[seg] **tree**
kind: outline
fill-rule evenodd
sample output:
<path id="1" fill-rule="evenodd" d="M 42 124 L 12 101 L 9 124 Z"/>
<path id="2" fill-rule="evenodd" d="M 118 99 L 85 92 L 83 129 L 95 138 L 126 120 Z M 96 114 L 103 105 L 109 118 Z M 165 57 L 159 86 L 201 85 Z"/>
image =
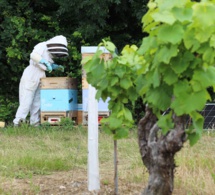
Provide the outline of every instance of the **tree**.
<path id="1" fill-rule="evenodd" d="M 212 87 L 214 91 L 215 81 L 215 31 L 214 27 L 215 19 L 214 15 L 215 9 L 215 1 L 203 0 L 199 2 L 193 2 L 189 0 L 174 1 L 170 0 L 152 0 L 148 3 L 149 11 L 142 17 L 143 27 L 143 31 L 149 35 L 142 40 L 142 44 L 139 48 L 134 45 L 126 45 L 121 52 L 121 54 L 117 54 L 115 45 L 111 42 L 105 40 L 98 46 L 104 46 L 113 54 L 113 59 L 109 61 L 105 61 L 100 58 L 102 51 L 98 50 L 94 56 L 83 61 L 85 69 L 87 73 L 87 80 L 91 84 L 98 90 L 96 97 L 105 100 L 110 96 L 109 108 L 112 112 L 109 118 L 102 120 L 102 124 L 105 131 L 113 135 L 114 139 L 126 137 L 133 122 L 132 114 L 126 105 L 130 100 L 133 104 L 139 97 L 147 105 L 145 115 L 138 123 L 138 141 L 142 160 L 149 173 L 149 180 L 147 186 L 142 194 L 153 195 L 168 195 L 172 194 L 174 186 L 174 170 L 176 166 L 174 160 L 174 156 L 181 149 L 187 139 L 192 147 L 201 137 L 204 119 L 199 112 L 204 108 L 206 102 L 212 99 L 207 88 Z M 192 124 L 187 128 L 186 121 L 188 117 L 192 120 Z"/>
<path id="2" fill-rule="evenodd" d="M 54 0 L 59 3 L 60 7 L 57 14 L 60 19 L 60 26 L 68 30 L 68 23 L 70 30 L 79 31 L 82 35 L 84 40 L 92 45 L 98 45 L 102 38 L 108 38 L 116 43 L 119 47 L 123 46 L 126 42 L 138 43 L 142 36 L 141 29 L 141 16 L 145 13 L 147 9 L 146 5 L 149 0 L 138 0 L 134 1 L 120 0 L 106 0 L 100 1 L 90 0 L 81 0 L 83 1 L 75 0 L 72 1 L 68 0 Z"/>

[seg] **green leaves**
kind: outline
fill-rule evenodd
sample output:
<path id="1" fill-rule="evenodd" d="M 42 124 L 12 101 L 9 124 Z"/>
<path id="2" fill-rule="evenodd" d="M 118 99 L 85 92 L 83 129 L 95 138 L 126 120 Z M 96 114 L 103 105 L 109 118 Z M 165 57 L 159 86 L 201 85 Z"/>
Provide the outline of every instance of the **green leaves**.
<path id="1" fill-rule="evenodd" d="M 111 87 L 112 86 L 116 85 L 119 81 L 119 79 L 116 75 L 116 77 L 113 77 L 110 82 Z"/>
<path id="2" fill-rule="evenodd" d="M 199 90 L 205 89 L 210 86 L 215 86 L 215 67 L 211 67 L 213 66 L 206 68 L 198 69 L 195 71 L 191 82 L 196 81 L 197 81 L 197 83 L 202 87 Z"/>
<path id="3" fill-rule="evenodd" d="M 111 126 L 109 126 L 111 130 L 115 130 L 121 127 L 122 125 L 122 120 L 118 118 L 113 115 L 109 118 L 109 120 L 108 121 L 110 125 Z"/>
<path id="4" fill-rule="evenodd" d="M 157 0 L 149 3 L 149 10 L 143 18 L 144 28 L 142 29 L 150 35 L 146 38 L 144 38 L 141 46 L 138 52 L 143 55 L 148 64 L 148 69 L 143 76 L 139 76 L 136 81 L 137 88 L 140 95 L 145 95 L 144 99 L 154 110 L 158 109 L 161 110 L 169 106 L 176 115 L 181 116 L 186 114 L 190 115 L 193 121 L 192 130 L 187 131 L 191 146 L 201 137 L 203 122 L 203 118 L 196 112 L 202 110 L 206 102 L 211 99 L 206 88 L 211 86 L 215 89 L 215 71 L 214 67 L 215 61 L 215 37 L 214 39 L 215 29 L 214 27 L 215 19 L 214 15 L 215 11 L 215 4 L 209 1 L 195 2 L 189 0 L 177 1 L 166 0 L 168 1 Z M 165 133 L 172 127 L 171 120 L 171 113 L 158 119 L 158 123 Z"/>
<path id="5" fill-rule="evenodd" d="M 190 66 L 191 62 L 195 60 L 194 58 L 195 58 L 193 54 L 192 53 L 188 51 L 184 51 L 184 53 L 180 52 L 178 53 L 177 57 L 173 58 L 171 61 L 172 65 L 171 67 L 173 71 L 177 74 L 180 74 L 187 70 Z"/>
<path id="6" fill-rule="evenodd" d="M 178 21 L 183 22 L 190 22 L 192 19 L 192 9 L 189 7 L 184 7 L 180 8 L 178 7 L 174 7 L 172 10 L 173 14 Z"/>
<path id="7" fill-rule="evenodd" d="M 133 85 L 131 80 L 129 79 L 131 78 L 125 77 L 121 79 L 120 82 L 120 86 L 125 89 L 127 89 L 131 87 L 133 86 L 131 85 Z"/>
<path id="8" fill-rule="evenodd" d="M 115 70 L 115 74 L 120 78 L 122 79 L 124 77 L 126 73 L 126 67 L 124 66 L 116 66 Z"/>
<path id="9" fill-rule="evenodd" d="M 87 78 L 93 86 L 98 85 L 98 87 L 102 87 L 108 85 L 108 83 L 105 76 L 106 76 L 105 65 L 104 60 L 101 60 L 100 57 L 102 53 L 101 49 L 100 51 L 99 49 L 93 57 L 89 57 L 83 60 L 82 63 L 83 65 L 84 63 L 84 71 L 85 69 L 87 76 L 88 74 Z M 100 76 L 104 78 L 101 80 Z"/>
<path id="10" fill-rule="evenodd" d="M 189 83 L 188 81 L 184 80 L 185 81 L 181 81 L 175 84 L 174 91 L 174 100 L 171 105 L 171 109 L 172 107 L 176 114 L 180 116 L 184 114 L 189 114 L 194 111 L 197 110 L 201 111 L 204 107 L 207 100 L 211 98 L 210 97 L 208 93 L 206 88 L 199 91 L 193 91 L 192 87 Z"/>
<path id="11" fill-rule="evenodd" d="M 103 40 L 103 44 L 107 50 L 109 50 L 112 54 L 115 53 L 116 49 L 116 47 L 112 42 Z"/>
<path id="12" fill-rule="evenodd" d="M 177 23 L 176 23 L 172 25 L 163 25 L 159 28 L 158 33 L 158 40 L 164 43 L 171 43 L 173 44 L 180 43 L 183 37 L 184 31 L 183 26 L 181 24 Z"/>
<path id="13" fill-rule="evenodd" d="M 163 79 L 168 85 L 172 85 L 176 83 L 178 80 L 178 75 L 171 69 L 166 69 L 164 73 L 165 77 Z"/>
<path id="14" fill-rule="evenodd" d="M 176 56 L 179 50 L 178 49 L 176 45 L 170 45 L 172 46 L 166 45 L 168 46 L 162 46 L 157 52 L 155 56 L 156 57 L 156 61 L 161 62 L 165 62 L 163 63 L 169 64 L 169 63 L 171 59 L 172 58 Z"/>
<path id="15" fill-rule="evenodd" d="M 141 62 L 142 56 L 140 56 L 136 53 L 137 47 L 135 46 L 126 46 L 123 50 L 121 56 L 117 55 L 109 61 L 101 60 L 100 57 L 102 55 L 102 51 L 98 50 L 92 57 L 82 62 L 85 63 L 84 68 L 86 72 L 88 82 L 94 86 L 97 90 L 96 99 L 102 97 L 103 100 L 108 97 L 110 98 L 109 103 L 109 108 L 112 112 L 111 116 L 106 119 L 102 120 L 102 125 L 106 132 L 112 133 L 114 135 L 114 139 L 119 139 L 127 136 L 129 131 L 133 124 L 133 118 L 130 110 L 125 106 L 129 102 L 134 102 L 138 97 L 138 96 L 134 82 L 136 78 L 138 68 L 142 68 L 140 64 Z M 110 42 L 103 41 L 99 46 L 105 46 L 113 54 L 115 46 Z M 136 61 L 139 64 L 136 67 Z"/>
<path id="16" fill-rule="evenodd" d="M 87 78 L 89 75 L 89 82 L 94 84 L 98 91 L 98 96 L 110 97 L 109 109 L 113 112 L 110 117 L 104 120 L 105 129 L 114 134 L 114 139 L 121 138 L 127 135 L 128 130 L 132 125 L 133 119 L 130 110 L 125 106 L 129 102 L 134 102 L 137 98 L 141 98 L 146 104 L 148 104 L 158 117 L 158 126 L 162 129 L 163 135 L 174 127 L 172 119 L 173 114 L 179 116 L 189 115 L 192 118 L 193 126 L 186 131 L 191 145 L 195 144 L 201 136 L 204 119 L 198 112 L 204 108 L 206 102 L 211 99 L 207 90 L 209 86 L 215 88 L 215 70 L 214 66 L 215 62 L 215 29 L 213 25 L 215 22 L 215 5 L 209 1 L 195 2 L 188 0 L 175 1 L 171 0 L 155 0 L 148 3 L 149 11 L 142 17 L 143 27 L 143 31 L 149 35 L 142 40 L 140 48 L 134 45 L 130 46 L 126 44 L 121 53 L 116 55 L 115 50 L 116 46 L 110 42 L 104 41 L 99 45 L 104 45 L 115 57 L 107 63 L 99 59 L 100 53 L 97 52 L 86 66 Z M 161 116 L 161 112 L 171 107 L 171 111 L 167 115 Z"/>
<path id="17" fill-rule="evenodd" d="M 155 21 L 163 22 L 171 25 L 176 21 L 176 19 L 173 14 L 173 13 L 167 10 L 165 10 L 161 12 L 154 13 L 153 16 L 152 16 Z"/>
<path id="18" fill-rule="evenodd" d="M 0 121 L 11 122 L 9 121 L 13 120 L 14 116 L 16 112 L 16 110 L 15 110 L 18 106 L 18 102 L 15 102 L 14 99 L 12 100 L 9 99 L 4 97 L 5 96 L 0 95 L 0 108 L 1 106 L 0 113 Z"/>
<path id="19" fill-rule="evenodd" d="M 209 29 L 214 26 L 215 21 L 215 17 L 210 17 L 214 15 L 215 11 L 215 7 L 214 3 L 208 2 L 200 2 L 202 3 L 197 3 L 193 5 L 193 21 L 194 25 L 198 26 L 198 27 L 203 29 L 204 28 L 209 28 Z"/>
<path id="20" fill-rule="evenodd" d="M 165 84 L 155 88 L 150 88 L 146 93 L 146 97 L 147 101 L 153 105 L 153 107 L 157 108 L 164 111 L 165 110 L 169 107 L 172 98 L 172 94 L 171 87 L 167 86 Z"/>
<path id="21" fill-rule="evenodd" d="M 190 52 L 194 52 L 199 49 L 201 44 L 200 44 L 195 37 L 195 33 L 196 33 L 195 29 L 189 28 L 185 31 L 184 36 L 184 37 L 183 41 L 186 48 L 187 49 L 192 51 Z"/>
<path id="22" fill-rule="evenodd" d="M 186 132 L 188 136 L 188 140 L 189 140 L 191 146 L 192 146 L 201 138 L 203 125 L 204 121 L 203 117 L 199 113 L 194 111 L 190 115 L 193 120 L 193 124 Z"/>
<path id="23" fill-rule="evenodd" d="M 211 47 L 215 48 L 215 34 L 213 34 L 210 39 L 210 43 L 209 41 Z"/>
<path id="24" fill-rule="evenodd" d="M 169 113 L 165 115 L 160 117 L 157 123 L 160 128 L 162 129 L 162 133 L 165 135 L 168 131 L 174 127 L 174 124 L 172 120 L 172 112 Z"/>
<path id="25" fill-rule="evenodd" d="M 104 119 L 101 120 L 102 127 L 105 131 L 113 134 L 113 138 L 115 139 L 119 139 L 124 138 L 128 136 L 129 130 L 133 125 L 133 120 L 131 112 L 126 108 L 119 105 L 119 103 L 116 103 L 116 104 L 118 108 L 122 108 L 122 110 L 119 110 L 115 108 L 113 112 L 108 118 Z"/>
<path id="26" fill-rule="evenodd" d="M 175 98 L 174 102 L 173 102 L 171 107 L 173 108 L 177 115 L 189 114 L 191 112 L 197 110 L 201 111 L 204 107 L 208 99 L 209 101 L 210 97 L 207 91 L 208 90 L 203 90 L 198 92 L 185 93 L 181 94 L 181 96 L 177 98 Z"/>

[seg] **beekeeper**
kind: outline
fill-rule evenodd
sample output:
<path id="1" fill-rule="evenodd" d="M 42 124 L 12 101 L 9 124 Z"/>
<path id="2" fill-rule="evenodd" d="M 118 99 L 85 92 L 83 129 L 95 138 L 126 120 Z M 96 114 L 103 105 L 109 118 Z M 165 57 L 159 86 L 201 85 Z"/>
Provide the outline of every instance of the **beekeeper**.
<path id="1" fill-rule="evenodd" d="M 64 36 L 60 35 L 54 37 L 48 41 L 42 42 L 36 45 L 30 55 L 30 59 L 29 64 L 25 69 L 21 78 L 19 86 L 19 105 L 14 121 L 13 119 L 14 126 L 18 126 L 22 122 L 24 122 L 30 111 L 30 124 L 37 127 L 40 123 L 40 89 L 39 82 L 40 84 L 40 79 L 46 77 L 45 71 L 52 72 L 52 70 L 57 70 L 64 71 L 64 67 L 60 65 L 54 64 L 53 58 L 58 57 L 64 57 L 68 56 L 67 40 Z"/>

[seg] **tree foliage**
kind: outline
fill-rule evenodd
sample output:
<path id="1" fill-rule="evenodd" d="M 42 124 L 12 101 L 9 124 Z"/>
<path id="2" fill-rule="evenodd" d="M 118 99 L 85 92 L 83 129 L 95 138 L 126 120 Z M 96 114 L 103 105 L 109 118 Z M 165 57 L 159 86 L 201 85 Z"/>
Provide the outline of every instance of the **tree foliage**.
<path id="1" fill-rule="evenodd" d="M 98 1 L 92 0 L 85 0 L 81 1 L 77 0 L 70 1 L 70 0 L 61 1 L 63 0 L 54 0 L 60 4 L 60 7 L 56 14 L 61 18 L 60 22 L 62 26 L 67 27 L 64 23 L 69 24 L 71 29 L 74 29 L 82 34 L 83 38 L 92 45 L 98 45 L 102 38 L 108 38 L 116 43 L 119 47 L 124 45 L 127 42 L 133 42 L 137 43 L 141 37 L 141 17 L 147 10 L 146 3 L 147 5 L 148 0 L 141 1 L 111 0 Z"/>
<path id="2" fill-rule="evenodd" d="M 215 19 L 214 15 L 215 7 L 214 1 L 203 1 L 199 3 L 188 1 L 190 0 L 177 1 L 165 0 L 167 1 L 158 0 L 148 2 L 149 9 L 142 19 L 143 27 L 143 31 L 150 36 L 143 38 L 140 48 L 134 45 L 126 45 L 119 56 L 115 51 L 116 47 L 112 42 L 103 40 L 100 46 L 104 46 L 113 54 L 113 59 L 109 61 L 100 60 L 101 50 L 97 51 L 93 58 L 84 62 L 88 80 L 98 90 L 97 97 L 105 99 L 110 96 L 109 108 L 112 112 L 111 116 L 102 123 L 107 124 L 107 130 L 114 133 L 115 138 L 120 138 L 126 136 L 129 128 L 131 127 L 133 120 L 130 110 L 124 106 L 129 100 L 134 104 L 138 97 L 142 98 L 143 102 L 151 108 L 158 118 L 158 124 L 164 134 L 174 127 L 172 119 L 173 113 L 178 116 L 187 115 L 192 119 L 192 124 L 187 132 L 188 138 L 192 146 L 201 136 L 204 118 L 198 113 L 204 108 L 207 101 L 211 99 L 207 89 L 215 86 L 215 66 L 215 54 L 214 50 L 215 46 L 215 30 L 213 26 Z M 163 112 L 168 109 L 172 110 L 168 114 L 162 115 Z"/>
<path id="3" fill-rule="evenodd" d="M 108 132 L 113 135 L 114 139 L 126 137 L 133 123 L 132 112 L 125 106 L 129 101 L 133 103 L 140 97 L 146 106 L 146 111 L 145 116 L 138 122 L 138 142 L 142 160 L 149 173 L 149 177 L 148 184 L 142 194 L 171 195 L 173 191 L 174 181 L 174 170 L 176 166 L 174 159 L 175 154 L 183 147 L 184 142 L 188 139 L 191 145 L 195 144 L 201 136 L 203 128 L 204 117 L 198 112 L 203 109 L 207 101 L 212 99 L 207 88 L 214 89 L 215 85 L 214 75 L 215 77 L 215 29 L 213 25 L 215 22 L 214 11 L 215 13 L 215 1 L 204 0 L 198 3 L 187 0 L 176 1 L 168 0 L 151 0 L 148 4 L 149 9 L 142 19 L 143 25 L 143 31 L 149 35 L 143 38 L 141 46 L 131 45 L 126 45 L 118 55 L 115 43 L 105 40 L 98 46 L 104 46 L 113 56 L 112 60 L 106 61 L 101 58 L 103 50 L 99 49 L 93 57 L 86 59 L 82 62 L 87 73 L 88 82 L 94 86 L 97 90 L 96 98 L 105 100 L 109 97 L 109 108 L 112 112 L 108 118 L 102 120 L 103 128 Z M 186 130 L 186 117 L 192 118 L 192 124 Z"/>

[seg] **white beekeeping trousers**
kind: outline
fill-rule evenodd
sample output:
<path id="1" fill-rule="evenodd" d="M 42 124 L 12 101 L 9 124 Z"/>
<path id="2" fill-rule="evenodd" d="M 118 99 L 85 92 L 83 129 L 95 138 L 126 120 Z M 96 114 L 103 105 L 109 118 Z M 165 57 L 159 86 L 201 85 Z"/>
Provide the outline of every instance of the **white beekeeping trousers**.
<path id="1" fill-rule="evenodd" d="M 19 88 L 19 104 L 20 104 L 16 113 L 16 116 L 13 122 L 16 125 L 18 125 L 21 120 L 25 120 L 29 112 L 30 112 L 30 124 L 34 125 L 38 125 L 40 121 L 40 90 L 39 83 L 34 81 L 25 79 L 21 79 L 20 85 Z"/>

